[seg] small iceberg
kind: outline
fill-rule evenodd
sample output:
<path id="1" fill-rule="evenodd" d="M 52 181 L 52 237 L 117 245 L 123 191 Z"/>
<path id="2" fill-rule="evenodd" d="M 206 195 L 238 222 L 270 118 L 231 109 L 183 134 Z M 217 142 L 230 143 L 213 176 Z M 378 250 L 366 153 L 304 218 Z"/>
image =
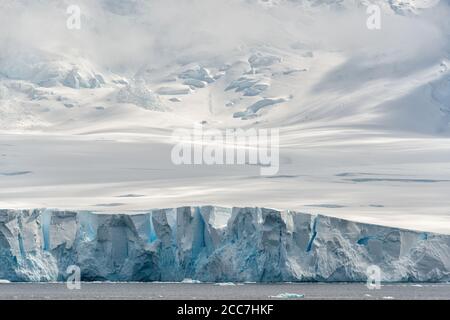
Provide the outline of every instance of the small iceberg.
<path id="1" fill-rule="evenodd" d="M 223 283 L 215 283 L 215 285 L 222 286 L 235 286 L 236 284 L 232 282 L 225 282 Z"/>
<path id="2" fill-rule="evenodd" d="M 295 299 L 304 298 L 304 296 L 303 294 L 289 293 L 280 293 L 280 294 L 272 296 L 269 296 L 269 298 L 287 299 Z"/>
<path id="3" fill-rule="evenodd" d="M 186 278 L 182 280 L 181 283 L 187 283 L 191 284 L 193 283 L 197 284 L 198 283 L 202 283 L 201 281 L 188 278 Z"/>

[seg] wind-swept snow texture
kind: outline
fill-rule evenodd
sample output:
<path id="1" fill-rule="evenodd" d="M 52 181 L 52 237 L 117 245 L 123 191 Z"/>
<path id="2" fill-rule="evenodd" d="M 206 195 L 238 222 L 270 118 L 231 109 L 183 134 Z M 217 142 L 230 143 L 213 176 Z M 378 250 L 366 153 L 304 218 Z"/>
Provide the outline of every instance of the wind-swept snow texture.
<path id="1" fill-rule="evenodd" d="M 186 278 L 203 281 L 221 282 L 330 281 L 367 281 L 366 268 L 371 265 L 377 265 L 382 269 L 382 281 L 450 281 L 450 236 L 399 229 L 359 223 L 325 216 L 261 208 L 224 208 L 211 206 L 151 210 L 146 213 L 132 215 L 46 210 L 0 210 L 0 278 L 12 281 L 56 281 L 65 279 L 67 267 L 71 265 L 79 265 L 83 281 L 181 281 Z"/>
<path id="2" fill-rule="evenodd" d="M 254 206 L 319 213 L 353 221 L 450 234 L 450 0 L 38 0 L 0 0 L 0 208 L 63 208 L 74 211 L 141 212 L 150 208 L 178 207 L 188 205 Z M 191 129 L 200 124 L 207 130 L 248 129 L 279 129 L 279 173 L 274 176 L 260 176 L 261 165 L 175 165 L 171 158 L 174 130 Z M 45 250 L 20 270 L 46 270 L 50 279 L 62 271 L 42 265 L 55 242 L 50 223 L 42 223 L 43 237 L 36 239 Z M 303 251 L 312 257 L 322 236 L 320 219 L 315 223 L 308 223 Z M 147 216 L 144 225 L 150 236 L 146 245 L 159 244 L 161 223 Z M 380 5 L 381 29 L 368 30 L 368 4 Z M 73 5 L 80 6 L 80 29 L 67 29 L 67 8 Z M 76 231 L 83 230 L 86 239 L 96 239 L 95 227 L 79 214 Z M 370 234 L 354 240 L 356 248 L 381 245 L 378 235 Z M 30 241 L 26 234 L 14 235 L 19 252 L 27 253 Z M 195 269 L 203 263 L 202 238 L 195 238 Z M 308 269 L 290 262 L 291 274 L 318 275 Z M 205 141 L 204 146 L 223 147 L 218 141 Z M 41 222 L 50 220 L 50 210 L 40 216 Z M 222 265 L 229 278 L 239 278 Z M 195 226 L 200 229 L 203 221 L 196 218 Z M 171 263 L 159 261 L 159 269 Z M 115 251 L 116 261 L 123 258 Z"/>

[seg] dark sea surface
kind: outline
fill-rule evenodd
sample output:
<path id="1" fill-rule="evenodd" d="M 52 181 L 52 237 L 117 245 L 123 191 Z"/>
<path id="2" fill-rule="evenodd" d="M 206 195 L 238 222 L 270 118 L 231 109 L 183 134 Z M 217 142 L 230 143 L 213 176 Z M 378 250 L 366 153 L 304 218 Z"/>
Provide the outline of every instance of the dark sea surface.
<path id="1" fill-rule="evenodd" d="M 0 283 L 0 300 L 11 299 L 135 299 L 162 300 L 166 299 L 197 300 L 211 299 L 215 300 L 226 299 L 234 300 L 273 299 L 381 299 L 385 300 L 400 299 L 443 299 L 450 300 L 450 284 L 442 284 L 428 283 L 412 284 L 400 283 L 382 285 L 380 289 L 369 290 L 364 283 L 287 283 L 265 284 L 238 284 L 228 283 L 218 284 L 196 283 L 81 283 L 81 289 L 69 290 L 65 283 Z"/>

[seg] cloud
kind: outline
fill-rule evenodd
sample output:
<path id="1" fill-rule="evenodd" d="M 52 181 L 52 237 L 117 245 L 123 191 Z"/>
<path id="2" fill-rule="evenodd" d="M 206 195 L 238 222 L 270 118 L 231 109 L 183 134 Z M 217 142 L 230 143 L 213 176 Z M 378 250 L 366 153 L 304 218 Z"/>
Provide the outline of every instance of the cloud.
<path id="1" fill-rule="evenodd" d="M 259 46 L 265 44 L 280 48 L 286 47 L 297 41 L 304 42 L 319 49 L 332 50 L 379 52 L 389 50 L 399 52 L 399 56 L 421 59 L 439 57 L 448 44 L 448 26 L 435 18 L 437 13 L 443 19 L 448 17 L 448 7 L 442 5 L 432 9 L 429 14 L 408 17 L 386 12 L 382 13 L 382 30 L 372 32 L 366 28 L 367 15 L 364 6 L 346 10 L 322 10 L 314 15 L 294 2 L 286 2 L 279 6 L 260 6 L 251 1 L 233 0 L 214 1 L 208 0 L 81 0 L 44 0 L 40 1 L 20 0 L 3 0 L 0 15 L 0 49 L 7 52 L 12 48 L 25 51 L 84 57 L 104 67 L 121 70 L 128 69 L 135 70 L 145 64 L 156 67 L 183 61 L 218 58 L 224 60 L 240 48 Z M 67 7 L 74 4 L 80 6 L 82 14 L 82 30 L 70 30 L 66 29 Z"/>

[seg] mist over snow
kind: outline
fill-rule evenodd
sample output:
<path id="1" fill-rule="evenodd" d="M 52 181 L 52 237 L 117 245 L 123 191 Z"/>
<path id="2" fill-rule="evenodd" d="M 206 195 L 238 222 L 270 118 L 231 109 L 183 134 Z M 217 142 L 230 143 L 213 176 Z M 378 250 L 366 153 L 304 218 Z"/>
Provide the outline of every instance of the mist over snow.
<path id="1" fill-rule="evenodd" d="M 0 208 L 50 208 L 118 212 L 190 205 L 255 206 L 294 210 L 398 227 L 450 233 L 450 161 L 450 1 L 402 0 L 41 0 L 1 0 L 0 5 Z M 189 130 L 199 123 L 206 129 L 223 131 L 230 128 L 279 129 L 279 173 L 269 177 L 259 176 L 261 163 L 241 165 L 175 165 L 170 157 L 173 145 L 172 134 L 177 129 Z M 367 25 L 370 4 L 380 9 L 380 29 L 371 30 Z M 80 29 L 68 29 L 68 7 L 80 7 Z"/>
<path id="2" fill-rule="evenodd" d="M 333 1 L 320 5 L 321 1 L 253 1 L 233 0 L 217 1 L 195 0 L 150 0 L 52 1 L 18 1 L 4 0 L 1 5 L 0 20 L 3 58 L 19 53 L 42 59 L 58 56 L 81 56 L 106 68 L 134 71 L 146 64 L 158 67 L 173 63 L 184 63 L 214 58 L 225 61 L 238 52 L 258 46 L 268 46 L 287 50 L 294 42 L 301 42 L 316 48 L 357 53 L 362 50 L 374 54 L 391 50 L 400 55 L 399 59 L 407 57 L 413 61 L 439 59 L 448 47 L 448 23 L 444 22 L 448 14 L 448 7 L 442 3 L 418 15 L 401 15 L 383 6 L 382 29 L 376 33 L 365 28 L 366 15 L 364 1 L 346 1 L 348 8 L 334 8 Z M 79 5 L 82 15 L 82 29 L 75 32 L 66 28 L 66 9 L 71 5 Z"/>

